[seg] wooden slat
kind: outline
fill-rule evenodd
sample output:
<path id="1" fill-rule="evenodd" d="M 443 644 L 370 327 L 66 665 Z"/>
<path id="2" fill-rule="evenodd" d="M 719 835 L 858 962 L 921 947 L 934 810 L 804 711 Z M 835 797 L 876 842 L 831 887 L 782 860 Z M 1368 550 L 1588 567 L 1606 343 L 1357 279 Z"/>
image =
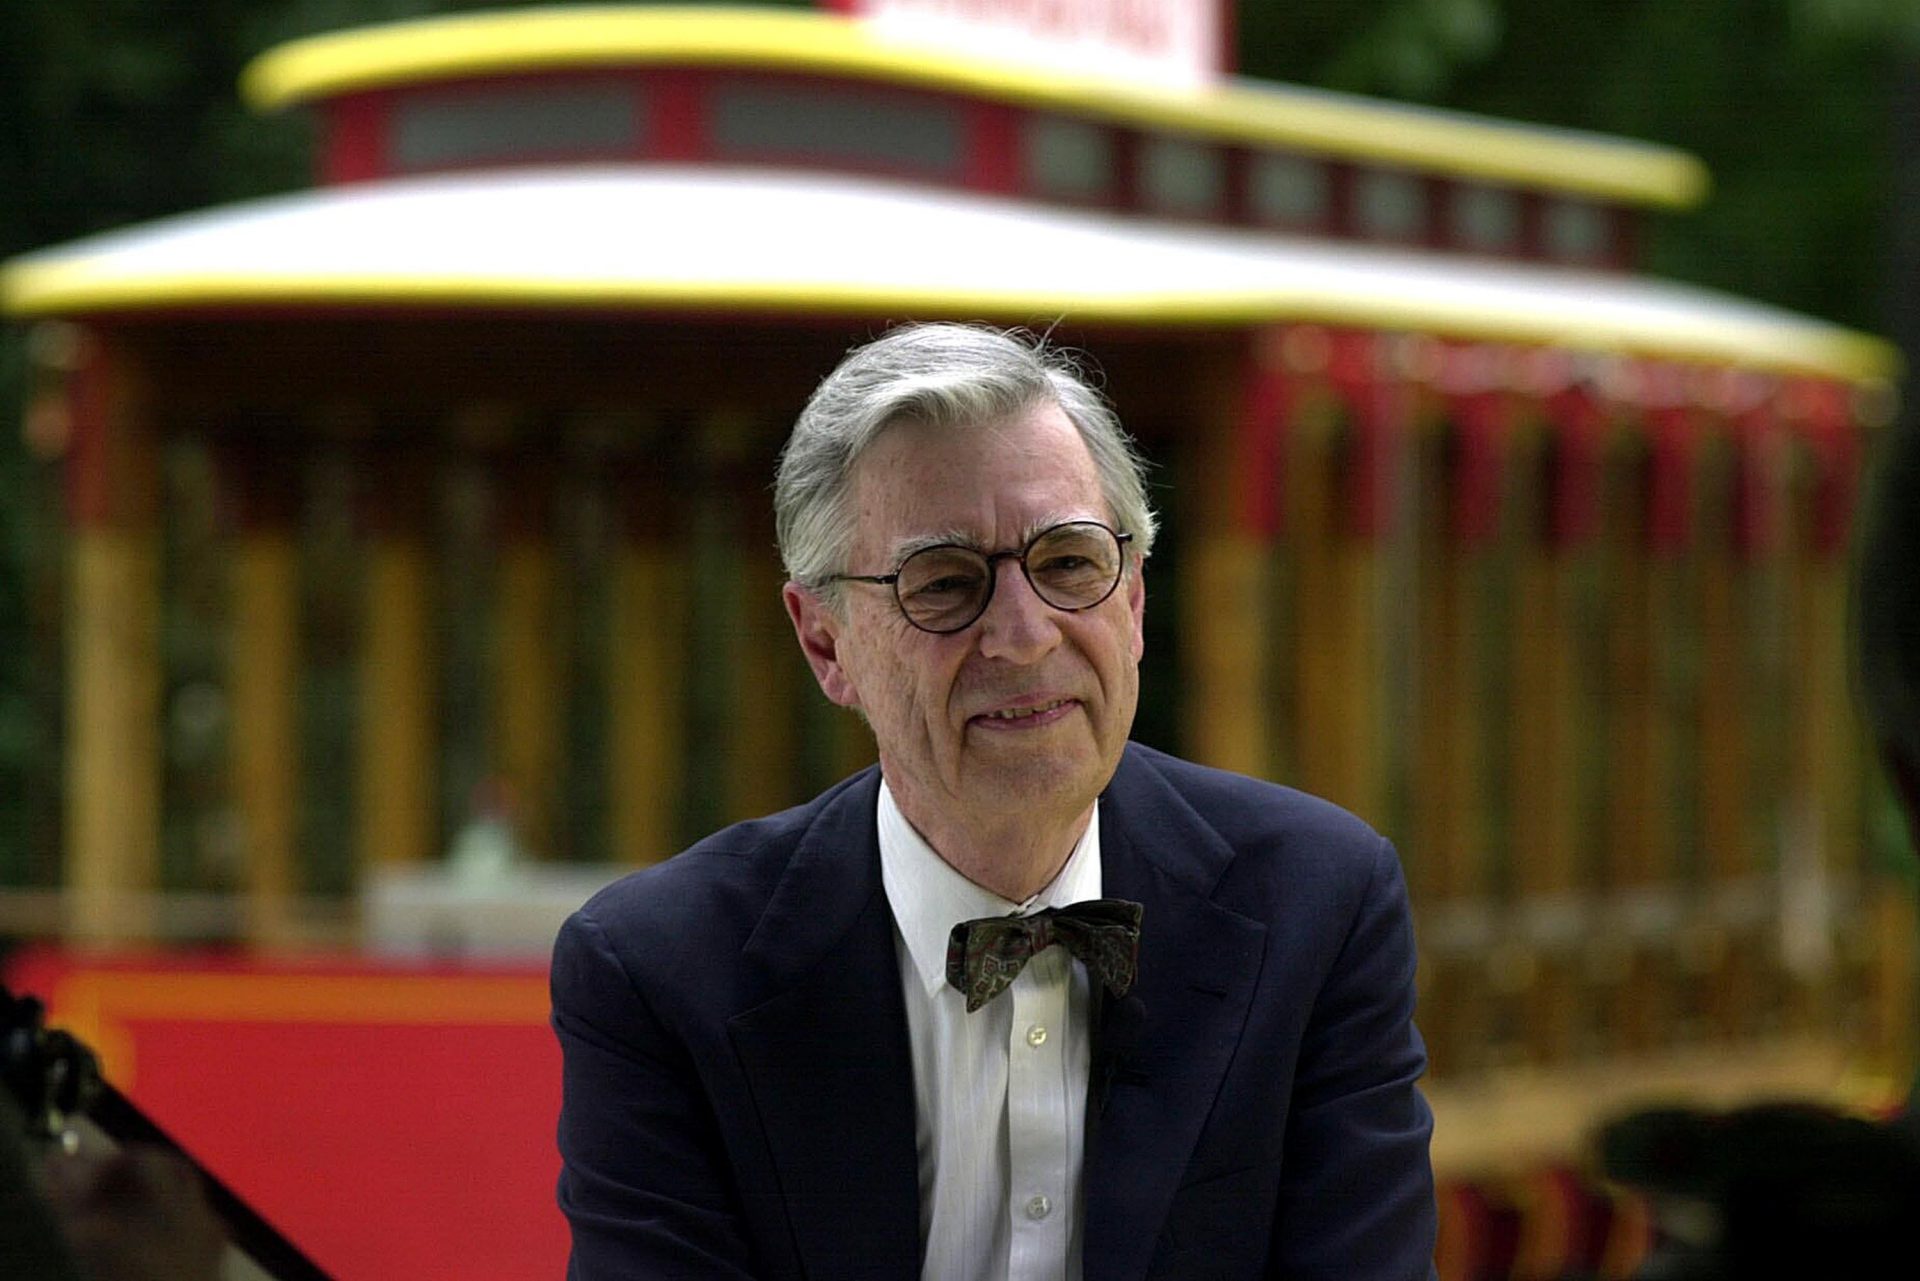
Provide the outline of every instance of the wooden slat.
<path id="1" fill-rule="evenodd" d="M 731 661 L 736 676 L 731 685 L 729 818 L 740 819 L 762 816 L 799 802 L 799 697 L 812 681 L 780 599 L 785 574 L 774 550 L 770 519 L 750 514 L 743 524 L 736 614 L 738 631 Z M 757 493 L 741 496 L 741 501 L 765 507 L 768 501 L 763 483 Z"/>
<path id="2" fill-rule="evenodd" d="M 68 553 L 66 840 L 69 938 L 102 943 L 145 937 L 153 924 L 137 903 L 158 885 L 161 784 L 161 565 L 158 516 L 159 462 L 147 379 L 131 357 L 97 334 L 85 334 L 82 361 L 68 390 L 74 440 L 68 463 L 69 492 L 75 522 Z"/>
<path id="3" fill-rule="evenodd" d="M 609 598 L 608 675 L 610 708 L 608 765 L 613 855 L 619 861 L 640 866 L 671 857 L 679 848 L 678 811 L 684 763 L 684 699 L 689 601 L 687 567 L 680 549 L 664 540 L 631 534 L 620 541 L 612 558 Z"/>
<path id="4" fill-rule="evenodd" d="M 282 524 L 261 524 L 239 532 L 232 568 L 233 630 L 229 678 L 232 718 L 230 757 L 234 796 L 242 821 L 249 938 L 269 944 L 292 936 L 294 903 L 301 889 L 296 855 L 300 750 L 298 728 L 300 663 L 298 557 L 292 530 Z"/>
<path id="5" fill-rule="evenodd" d="M 719 720 L 705 730 L 714 753 L 719 822 L 728 823 L 763 816 L 795 802 L 799 763 L 798 666 L 804 667 L 779 595 L 785 577 L 777 555 L 768 485 L 774 470 L 776 422 L 767 415 L 735 401 L 706 412 L 699 421 L 704 513 L 716 542 L 718 580 L 706 585 L 714 615 L 704 626 L 715 644 L 692 656 L 703 667 Z"/>
<path id="6" fill-rule="evenodd" d="M 1709 895 L 1754 882 L 1759 866 L 1749 821 L 1754 778 L 1754 682 L 1743 606 L 1749 595 L 1749 568 L 1739 545 L 1735 502 L 1739 461 L 1731 442 L 1720 436 L 1708 442 L 1699 474 L 1698 611 L 1701 640 L 1697 762 L 1704 887 Z M 1697 960 L 1705 986 L 1703 1014 L 1712 1036 L 1733 1040 L 1758 1031 L 1763 989 L 1759 941 L 1753 929 L 1715 921 L 1696 922 L 1700 954 Z"/>
<path id="7" fill-rule="evenodd" d="M 1297 588 L 1293 625 L 1298 630 L 1297 668 L 1299 723 L 1296 736 L 1300 786 L 1376 822 L 1380 820 L 1383 779 L 1375 746 L 1378 686 L 1378 620 L 1376 548 L 1343 528 L 1343 437 L 1349 428 L 1340 412 L 1310 403 L 1291 426 L 1287 456 L 1288 524 Z"/>
<path id="8" fill-rule="evenodd" d="M 1789 672 L 1787 773 L 1783 790 L 1783 840 L 1781 852 L 1782 947 L 1788 996 L 1787 1017 L 1792 1027 L 1811 1031 L 1833 1026 L 1854 994 L 1842 991 L 1830 914 L 1837 891 L 1860 873 L 1857 729 L 1847 687 L 1845 564 L 1818 548 L 1817 479 L 1810 454 L 1803 453 L 1795 470 L 1786 537 Z"/>
<path id="9" fill-rule="evenodd" d="M 1275 764 L 1266 690 L 1271 669 L 1267 659 L 1272 612 L 1265 541 L 1251 527 L 1245 507 L 1246 459 L 1250 446 L 1244 404 L 1232 394 L 1242 386 L 1245 372 L 1230 358 L 1221 357 L 1199 364 L 1198 386 L 1208 390 L 1197 403 L 1182 470 L 1185 508 L 1190 514 L 1180 547 L 1179 652 L 1186 695 L 1183 731 L 1187 753 L 1203 763 L 1260 777 L 1273 777 Z"/>
<path id="10" fill-rule="evenodd" d="M 425 480 L 411 468 L 397 466 L 379 479 L 387 491 L 375 497 L 381 508 L 368 548 L 365 584 L 366 600 L 359 673 L 360 739 L 357 767 L 358 855 L 361 867 L 422 862 L 436 856 L 438 839 L 436 812 L 437 742 L 434 711 L 437 692 L 437 665 L 433 648 L 431 564 L 425 538 L 421 495 Z"/>
<path id="11" fill-rule="evenodd" d="M 84 528 L 74 532 L 69 553 L 70 575 L 67 780 L 69 939 L 106 943 L 145 938 L 152 925 L 133 897 L 156 888 L 160 818 L 160 652 L 159 549 L 151 531 Z"/>
<path id="12" fill-rule="evenodd" d="M 1524 909 L 1533 908 L 1543 921 L 1565 915 L 1583 890 L 1575 859 L 1575 701 L 1573 585 L 1567 562 L 1569 555 L 1548 538 L 1547 439 L 1539 425 L 1530 424 L 1510 437 L 1508 470 L 1512 516 L 1505 533 L 1513 559 L 1511 726 L 1508 768 L 1514 888 Z M 1526 1052 L 1534 1062 L 1561 1063 L 1572 1057 L 1578 1000 L 1573 951 L 1557 946 L 1538 945 L 1532 980 L 1523 997 Z"/>
<path id="13" fill-rule="evenodd" d="M 1608 568 L 1607 661 L 1611 695 L 1607 731 L 1607 877 L 1610 890 L 1619 897 L 1657 886 L 1670 871 L 1668 834 L 1664 825 L 1663 758 L 1667 746 L 1655 666 L 1669 595 L 1651 556 L 1646 530 L 1647 493 L 1642 440 L 1616 441 L 1608 456 L 1604 511 Z M 1658 959 L 1645 947 L 1623 946 L 1604 967 L 1609 989 L 1605 1019 L 1613 1054 L 1649 1053 L 1664 1044 L 1670 1020 L 1668 979 Z"/>
<path id="14" fill-rule="evenodd" d="M 510 788 L 513 826 L 521 848 L 533 857 L 551 857 L 555 849 L 555 824 L 562 760 L 564 698 L 560 646 L 564 636 L 558 575 L 552 543 L 545 533 L 528 530 L 510 533 L 500 550 L 494 602 L 493 738 L 496 766 Z"/>
<path id="15" fill-rule="evenodd" d="M 1411 887 L 1416 905 L 1446 911 L 1483 907 L 1477 873 L 1486 817 L 1479 802 L 1484 761 L 1473 712 L 1472 577 L 1467 556 L 1451 531 L 1448 430 L 1437 425 L 1418 439 L 1416 466 L 1419 508 L 1419 731 L 1414 753 L 1410 822 L 1412 830 Z M 1436 1076 L 1449 1078 L 1476 1067 L 1490 1046 L 1483 968 L 1474 962 L 1479 949 L 1437 939 L 1423 953 L 1424 972 L 1432 977 L 1421 999 L 1421 1020 Z"/>
<path id="16" fill-rule="evenodd" d="M 1182 632 L 1180 648 L 1189 700 L 1187 742 L 1194 759 L 1213 766 L 1266 777 L 1272 769 L 1264 692 L 1266 671 L 1264 648 L 1268 611 L 1266 550 L 1247 533 L 1217 529 L 1192 532 L 1184 551 L 1181 588 Z"/>

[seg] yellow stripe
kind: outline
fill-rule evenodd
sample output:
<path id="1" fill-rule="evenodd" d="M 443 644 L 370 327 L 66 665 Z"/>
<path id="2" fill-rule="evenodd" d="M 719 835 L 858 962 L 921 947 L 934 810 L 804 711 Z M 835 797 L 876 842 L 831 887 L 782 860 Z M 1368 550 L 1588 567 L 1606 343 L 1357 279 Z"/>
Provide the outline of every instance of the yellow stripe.
<path id="1" fill-rule="evenodd" d="M 1193 92 L 1032 69 L 883 40 L 858 23 L 836 15 L 754 10 L 609 7 L 445 16 L 299 39 L 262 54 L 242 74 L 242 92 L 255 108 L 270 110 L 359 90 L 481 75 L 575 67 L 685 63 L 831 73 L 962 92 L 1224 141 L 1275 146 L 1663 207 L 1690 207 L 1705 198 L 1709 176 L 1697 159 L 1677 149 L 1599 135 L 1533 128 L 1513 123 L 1244 81 Z"/>
<path id="2" fill-rule="evenodd" d="M 858 285 L 841 282 L 626 282 L 457 277 L 192 275 L 124 277 L 93 271 L 85 263 L 18 264 L 0 273 L 0 310 L 25 316 L 243 305 L 284 309 L 305 306 L 588 306 L 749 310 L 799 314 L 943 315 L 1019 320 L 1067 315 L 1077 322 L 1159 326 L 1246 325 L 1300 321 L 1424 333 L 1474 340 L 1532 343 L 1862 381 L 1890 380 L 1901 371 L 1895 347 L 1868 335 L 1816 323 L 1659 325 L 1609 324 L 1570 306 L 1549 311 L 1409 299 L 1358 299 L 1341 293 L 1310 290 L 1206 293 L 1073 294 L 1065 291 Z"/>
<path id="3" fill-rule="evenodd" d="M 282 1023 L 477 1025 L 544 1025 L 550 1009 L 546 978 L 529 976 L 402 976 L 271 974 L 143 973 L 83 971 L 62 981 L 57 988 L 57 1005 L 96 1021 L 226 1021 Z"/>
<path id="4" fill-rule="evenodd" d="M 95 1052 L 107 1077 L 123 1090 L 132 1089 L 137 1069 L 134 1034 L 129 1024 L 143 1021 L 371 1025 L 542 1026 L 548 1018 L 549 1000 L 545 978 L 526 976 L 396 976 L 271 974 L 142 973 L 81 969 L 57 981 L 48 1006 L 52 1018 Z"/>

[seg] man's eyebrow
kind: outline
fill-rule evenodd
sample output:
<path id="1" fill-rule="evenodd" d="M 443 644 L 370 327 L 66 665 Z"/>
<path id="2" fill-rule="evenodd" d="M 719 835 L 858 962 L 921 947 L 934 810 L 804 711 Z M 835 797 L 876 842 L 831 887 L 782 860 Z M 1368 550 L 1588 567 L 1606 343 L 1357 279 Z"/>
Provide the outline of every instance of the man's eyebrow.
<path id="1" fill-rule="evenodd" d="M 978 551 L 985 550 L 979 539 L 963 531 L 951 529 L 906 538 L 894 545 L 892 559 L 896 566 L 915 553 L 937 546 L 958 546 Z"/>
<path id="2" fill-rule="evenodd" d="M 908 557 L 920 551 L 939 546 L 957 546 L 985 553 L 989 550 L 985 543 L 972 533 L 956 529 L 949 529 L 903 539 L 893 547 L 893 563 L 896 567 Z M 1014 551 L 1026 546 L 1040 533 L 1061 524 L 1090 521 L 1105 524 L 1105 516 L 1068 511 L 1054 511 L 1037 518 L 1022 529 Z"/>
<path id="3" fill-rule="evenodd" d="M 1038 518 L 1022 530 L 1020 545 L 1024 547 L 1032 542 L 1040 533 L 1063 524 L 1087 522 L 1106 524 L 1108 520 L 1104 515 L 1073 511 L 1057 510 Z"/>

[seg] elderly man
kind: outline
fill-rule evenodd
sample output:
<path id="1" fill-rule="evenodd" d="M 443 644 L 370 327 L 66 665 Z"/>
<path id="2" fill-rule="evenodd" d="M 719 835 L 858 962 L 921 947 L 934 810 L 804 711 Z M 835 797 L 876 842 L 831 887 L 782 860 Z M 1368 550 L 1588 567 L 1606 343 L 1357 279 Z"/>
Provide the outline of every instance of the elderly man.
<path id="1" fill-rule="evenodd" d="M 1347 813 L 1285 788 L 1196 766 L 1128 742 L 1137 700 L 1147 557 L 1155 534 L 1137 456 L 1106 404 L 1057 353 L 1019 337 L 968 325 L 903 327 L 851 353 L 810 398 L 782 454 L 775 496 L 788 614 L 823 692 L 869 721 L 880 763 L 792 811 L 732 827 L 596 896 L 561 931 L 553 967 L 554 1022 L 565 1056 L 560 1203 L 572 1223 L 572 1277 L 959 1278 L 1426 1278 L 1435 1228 L 1421 1044 L 1412 1024 L 1414 961 L 1404 882 L 1389 844 Z"/>

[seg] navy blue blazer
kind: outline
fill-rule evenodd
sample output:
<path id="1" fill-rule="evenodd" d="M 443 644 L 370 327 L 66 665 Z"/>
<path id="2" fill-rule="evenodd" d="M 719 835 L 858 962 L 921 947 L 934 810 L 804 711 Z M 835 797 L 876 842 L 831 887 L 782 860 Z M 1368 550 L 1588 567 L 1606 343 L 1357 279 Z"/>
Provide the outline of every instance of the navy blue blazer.
<path id="1" fill-rule="evenodd" d="M 1100 804 L 1103 892 L 1145 905 L 1137 984 L 1125 999 L 1104 1001 L 1095 1031 L 1083 1200 L 1085 1281 L 1191 1278 L 1416 1279 L 1430 1276 L 1437 1218 L 1428 1152 L 1432 1116 L 1415 1087 L 1426 1057 L 1413 1023 L 1414 953 L 1405 886 L 1391 846 L 1352 815 L 1306 795 L 1130 745 Z M 867 770 L 799 808 L 729 828 L 600 892 L 562 927 L 552 965 L 553 1022 L 565 1056 L 559 1199 L 574 1234 L 569 1276 L 579 1279 L 681 1277 L 912 1281 L 921 1267 L 912 1067 L 891 915 L 882 885 L 876 832 L 877 770 Z"/>

